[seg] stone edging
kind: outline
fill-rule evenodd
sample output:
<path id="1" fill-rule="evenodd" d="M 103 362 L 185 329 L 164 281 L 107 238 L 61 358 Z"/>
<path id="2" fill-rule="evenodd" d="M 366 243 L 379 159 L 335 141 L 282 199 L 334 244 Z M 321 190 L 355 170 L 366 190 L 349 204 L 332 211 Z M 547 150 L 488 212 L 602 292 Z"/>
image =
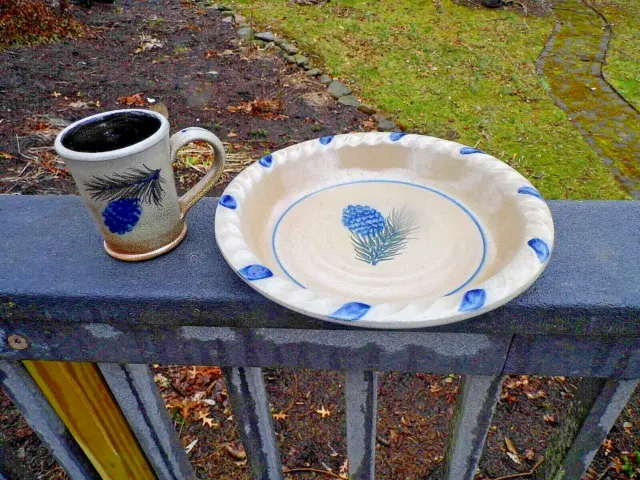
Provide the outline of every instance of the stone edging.
<path id="1" fill-rule="evenodd" d="M 634 110 L 640 114 L 640 110 L 624 96 L 620 92 L 608 79 L 604 69 L 604 67 L 607 63 L 607 55 L 609 51 L 609 45 L 613 35 L 613 26 L 602 12 L 595 7 L 589 2 L 584 2 L 587 7 L 592 9 L 603 21 L 605 25 L 604 29 L 602 45 L 603 53 L 603 59 L 600 65 L 600 75 L 604 81 L 608 84 L 611 89 Z"/>
<path id="2" fill-rule="evenodd" d="M 345 84 L 333 79 L 319 68 L 313 66 L 308 57 L 303 54 L 294 44 L 281 38 L 277 38 L 273 33 L 268 31 L 256 33 L 245 17 L 233 11 L 231 7 L 215 3 L 211 8 L 220 12 L 222 16 L 222 21 L 236 27 L 238 36 L 243 40 L 251 42 L 266 49 L 271 48 L 279 49 L 286 62 L 305 70 L 307 76 L 317 78 L 319 82 L 327 86 L 328 92 L 338 103 L 354 108 L 366 114 L 371 115 L 376 122 L 379 131 L 401 131 L 397 124 L 386 115 L 377 111 L 375 107 L 362 103 Z"/>
<path id="3" fill-rule="evenodd" d="M 576 12 L 600 19 L 602 28 L 594 26 L 592 32 L 572 31 L 572 24 L 584 22 L 592 24 L 591 20 L 583 21 L 584 15 L 578 16 L 568 22 L 557 13 L 553 30 L 536 62 L 536 74 L 540 77 L 549 79 L 550 89 L 547 93 L 558 107 L 566 112 L 570 121 L 577 129 L 594 152 L 610 170 L 628 193 L 636 199 L 640 199 L 640 177 L 635 173 L 637 162 L 640 158 L 638 122 L 638 110 L 629 102 L 608 82 L 603 73 L 607 50 L 612 33 L 611 27 L 604 15 L 587 3 L 577 0 L 561 0 L 552 10 Z M 589 96 L 584 90 L 578 95 L 569 91 L 566 86 L 577 78 L 583 85 L 583 89 L 589 89 Z M 552 66 L 560 64 L 567 69 L 556 73 Z M 615 105 L 617 115 L 611 116 L 611 105 Z M 596 51 L 592 57 L 583 52 Z M 548 63 L 552 64 L 551 70 L 547 71 Z M 576 47 L 578 37 L 582 42 Z M 591 101 L 591 108 L 586 102 Z"/>

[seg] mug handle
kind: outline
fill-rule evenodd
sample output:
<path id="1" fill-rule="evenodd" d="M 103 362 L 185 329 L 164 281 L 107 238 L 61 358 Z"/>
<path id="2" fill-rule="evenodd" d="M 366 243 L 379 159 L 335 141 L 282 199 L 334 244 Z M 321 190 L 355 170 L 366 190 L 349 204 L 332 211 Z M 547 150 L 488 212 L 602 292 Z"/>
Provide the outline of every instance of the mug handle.
<path id="1" fill-rule="evenodd" d="M 183 217 L 193 205 L 203 198 L 212 187 L 223 172 L 226 157 L 224 147 L 218 137 L 208 130 L 198 127 L 190 127 L 181 130 L 170 137 L 171 163 L 175 161 L 178 152 L 182 147 L 191 142 L 199 140 L 207 142 L 213 148 L 215 156 L 215 160 L 210 169 L 201 180 L 183 195 L 179 198 L 179 202 L 181 213 Z"/>

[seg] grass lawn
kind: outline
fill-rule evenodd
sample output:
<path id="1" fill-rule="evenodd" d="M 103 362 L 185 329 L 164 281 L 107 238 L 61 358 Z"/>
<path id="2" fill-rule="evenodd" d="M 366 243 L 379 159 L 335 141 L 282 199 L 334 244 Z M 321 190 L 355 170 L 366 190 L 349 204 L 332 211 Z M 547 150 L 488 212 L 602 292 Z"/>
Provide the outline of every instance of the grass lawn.
<path id="1" fill-rule="evenodd" d="M 389 113 L 410 132 L 422 133 L 455 140 L 468 145 L 475 145 L 506 161 L 532 180 L 545 196 L 553 198 L 587 199 L 592 198 L 615 199 L 629 198 L 568 119 L 564 112 L 557 108 L 546 93 L 547 85 L 535 75 L 535 62 L 553 28 L 553 18 L 524 17 L 511 11 L 480 9 L 474 10 L 454 4 L 449 0 L 334 0 L 323 6 L 299 6 L 288 0 L 236 0 L 235 4 L 255 23 L 293 40 L 331 75 L 351 84 L 363 101 Z"/>
<path id="2" fill-rule="evenodd" d="M 610 43 L 607 59 L 607 63 L 604 69 L 606 78 L 631 104 L 640 110 L 640 29 L 639 25 L 640 15 L 640 2 L 636 0 L 595 0 L 593 3 L 596 8 L 605 15 L 607 19 L 613 26 L 614 35 Z"/>

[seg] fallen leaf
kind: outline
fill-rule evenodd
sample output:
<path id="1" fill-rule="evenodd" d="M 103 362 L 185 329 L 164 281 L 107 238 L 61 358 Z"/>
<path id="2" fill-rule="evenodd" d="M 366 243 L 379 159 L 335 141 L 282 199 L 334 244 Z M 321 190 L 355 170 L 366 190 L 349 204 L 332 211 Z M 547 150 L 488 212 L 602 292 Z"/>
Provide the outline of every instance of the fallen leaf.
<path id="1" fill-rule="evenodd" d="M 185 451 L 188 455 L 190 453 L 193 448 L 194 448 L 198 441 L 198 439 L 193 440 L 186 448 L 185 446 Z"/>
<path id="2" fill-rule="evenodd" d="M 162 374 L 160 373 L 156 373 L 153 378 L 154 382 L 164 387 L 169 387 L 170 383 L 168 379 Z"/>
<path id="3" fill-rule="evenodd" d="M 168 110 L 165 104 L 161 102 L 162 103 L 154 104 L 149 106 L 149 109 L 158 113 L 159 113 L 168 119 L 169 113 L 168 115 Z"/>
<path id="4" fill-rule="evenodd" d="M 78 101 L 75 102 L 71 102 L 69 105 L 70 107 L 78 109 L 83 108 L 87 108 L 88 106 L 88 105 L 86 102 Z"/>
<path id="5" fill-rule="evenodd" d="M 627 421 L 623 423 L 623 428 L 627 430 L 630 430 L 633 426 L 633 424 L 632 423 Z"/>
<path id="6" fill-rule="evenodd" d="M 233 132 L 229 132 L 227 135 L 227 137 L 231 138 L 236 137 L 237 137 L 237 134 Z"/>
<path id="7" fill-rule="evenodd" d="M 331 412 L 325 409 L 324 406 L 321 406 L 321 408 L 316 410 L 315 412 L 321 415 L 322 419 L 323 418 L 330 416 Z"/>
<path id="8" fill-rule="evenodd" d="M 557 418 L 555 415 L 550 414 L 546 414 L 542 416 L 545 421 L 546 422 L 551 425 L 555 425 L 558 423 Z"/>
<path id="9" fill-rule="evenodd" d="M 283 412 L 280 412 L 272 415 L 275 420 L 279 420 L 280 421 L 284 420 L 289 416 Z"/>
<path id="10" fill-rule="evenodd" d="M 140 38 L 140 43 L 139 47 L 135 49 L 134 53 L 136 54 L 151 50 L 156 49 L 162 48 L 164 45 L 159 39 L 149 36 L 142 34 Z"/>
<path id="11" fill-rule="evenodd" d="M 371 119 L 366 119 L 363 121 L 363 125 L 364 129 L 369 131 L 376 130 L 377 128 L 377 124 L 375 120 Z"/>
<path id="12" fill-rule="evenodd" d="M 608 439 L 603 442 L 603 446 L 607 455 L 608 455 L 613 452 L 614 448 L 614 445 L 612 440 L 610 439 Z"/>
<path id="13" fill-rule="evenodd" d="M 204 57 L 208 59 L 211 58 L 215 58 L 220 56 L 220 54 L 215 50 L 208 50 L 204 52 Z"/>
<path id="14" fill-rule="evenodd" d="M 598 476 L 598 472 L 591 467 L 590 466 L 585 474 L 584 473 L 583 480 L 596 480 L 599 475 Z"/>
<path id="15" fill-rule="evenodd" d="M 238 460 L 243 460 L 246 458 L 246 454 L 243 447 L 241 445 L 237 448 L 235 448 L 231 445 L 226 444 L 228 445 L 225 445 L 225 449 L 230 456 Z"/>
<path id="16" fill-rule="evenodd" d="M 525 458 L 530 461 L 534 461 L 536 458 L 536 454 L 535 450 L 531 449 L 527 449 L 525 452 Z"/>
<path id="17" fill-rule="evenodd" d="M 202 418 L 203 426 L 208 425 L 211 429 L 219 427 L 219 425 L 216 421 L 215 423 L 212 418 Z"/>
<path id="18" fill-rule="evenodd" d="M 261 117 L 267 120 L 280 120 L 288 118 L 287 115 L 281 114 L 285 109 L 285 103 L 280 99 L 255 99 L 250 102 L 243 102 L 234 106 L 228 106 L 227 110 L 232 113 L 243 113 Z"/>
<path id="19" fill-rule="evenodd" d="M 399 437 L 399 436 L 395 430 L 391 429 L 389 431 L 389 442 L 393 442 L 397 440 Z"/>
<path id="20" fill-rule="evenodd" d="M 532 393 L 528 392 L 526 394 L 528 398 L 534 400 L 540 398 L 546 398 L 546 394 L 544 391 L 540 390 Z"/>
<path id="21" fill-rule="evenodd" d="M 509 452 L 513 453 L 514 455 L 518 456 L 518 452 L 513 442 L 510 438 L 505 436 L 505 439 L 504 437 L 505 444 Z"/>
<path id="22" fill-rule="evenodd" d="M 54 91 L 52 94 L 53 97 L 57 98 L 61 96 L 62 94 L 60 92 Z"/>
<path id="23" fill-rule="evenodd" d="M 147 102 L 150 104 L 152 104 L 156 102 L 156 99 L 148 97 L 147 98 Z"/>
<path id="24" fill-rule="evenodd" d="M 205 397 L 206 393 L 205 391 L 198 391 L 193 395 L 191 399 L 195 401 L 199 401 L 203 399 Z"/>
<path id="25" fill-rule="evenodd" d="M 202 422 L 203 426 L 207 425 L 211 428 L 218 427 L 219 425 L 213 421 L 213 419 L 209 417 L 209 412 L 200 412 L 197 418 L 197 420 L 203 421 Z"/>
<path id="26" fill-rule="evenodd" d="M 346 474 L 348 471 L 348 459 L 345 459 L 345 460 L 343 463 L 339 468 L 339 474 Z"/>
<path id="27" fill-rule="evenodd" d="M 431 384 L 429 389 L 430 391 L 430 393 L 436 394 L 442 391 L 443 388 L 434 383 L 435 384 Z"/>
<path id="28" fill-rule="evenodd" d="M 507 393 L 501 395 L 501 399 L 506 400 L 508 404 L 513 405 L 511 404 L 519 403 L 519 402 L 518 398 L 514 396 L 507 392 Z"/>
<path id="29" fill-rule="evenodd" d="M 132 95 L 120 97 L 117 100 L 118 103 L 123 104 L 129 106 L 134 106 L 141 107 L 146 105 L 145 99 L 142 93 L 137 93 Z"/>
<path id="30" fill-rule="evenodd" d="M 507 452 L 507 456 L 515 463 L 518 465 L 521 465 L 521 462 L 518 456 L 519 455 L 514 454 L 511 452 Z"/>

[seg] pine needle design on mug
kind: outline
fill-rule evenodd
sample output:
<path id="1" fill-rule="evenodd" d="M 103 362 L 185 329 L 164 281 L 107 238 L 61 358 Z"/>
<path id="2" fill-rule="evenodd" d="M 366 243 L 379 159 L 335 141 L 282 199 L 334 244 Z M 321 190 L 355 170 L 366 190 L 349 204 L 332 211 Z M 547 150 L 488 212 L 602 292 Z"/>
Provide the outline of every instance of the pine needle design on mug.
<path id="1" fill-rule="evenodd" d="M 116 174 L 99 178 L 95 177 L 84 185 L 93 201 L 100 201 L 109 202 L 102 213 L 104 223 L 110 232 L 120 235 L 130 232 L 138 223 L 142 214 L 142 204 L 146 203 L 160 206 L 164 195 L 163 185 L 164 180 L 160 175 L 161 169 L 151 169 L 145 165 L 140 168 L 133 168 L 121 174 Z"/>

